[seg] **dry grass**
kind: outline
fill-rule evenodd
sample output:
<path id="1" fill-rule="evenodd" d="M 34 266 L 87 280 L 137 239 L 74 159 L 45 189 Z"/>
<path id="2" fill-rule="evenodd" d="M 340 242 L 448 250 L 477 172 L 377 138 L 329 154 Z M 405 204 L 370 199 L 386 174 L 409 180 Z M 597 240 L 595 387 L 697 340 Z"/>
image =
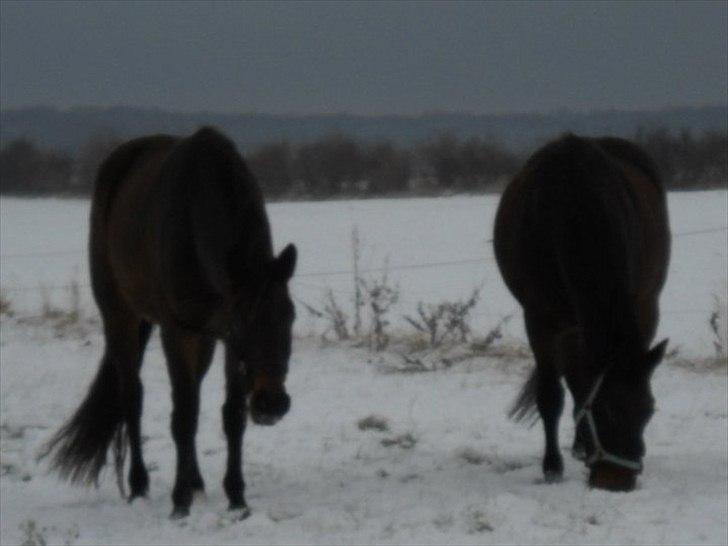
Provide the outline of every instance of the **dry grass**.
<path id="1" fill-rule="evenodd" d="M 4 291 L 0 290 L 0 316 L 14 317 L 14 312 L 11 301 Z"/>
<path id="2" fill-rule="evenodd" d="M 42 327 L 50 327 L 55 337 L 61 339 L 74 337 L 83 339 L 93 332 L 99 329 L 100 323 L 98 318 L 89 317 L 83 312 L 80 286 L 78 282 L 74 280 L 68 286 L 66 290 L 67 301 L 62 305 L 51 298 L 49 289 L 41 285 L 39 291 L 41 298 L 39 313 L 35 315 L 19 315 L 15 312 L 13 315 L 17 324 L 25 326 Z"/>
<path id="3" fill-rule="evenodd" d="M 728 371 L 728 356 L 724 355 L 720 356 L 714 356 L 699 358 L 687 358 L 677 357 L 669 361 L 671 365 L 695 372 L 703 372 L 724 373 Z"/>
<path id="4" fill-rule="evenodd" d="M 411 433 L 405 433 L 389 438 L 385 438 L 380 441 L 381 445 L 385 447 L 398 447 L 406 450 L 413 449 L 419 440 Z"/>
<path id="5" fill-rule="evenodd" d="M 375 430 L 381 432 L 386 432 L 390 429 L 388 421 L 386 418 L 381 416 L 373 414 L 359 420 L 357 424 L 358 428 L 363 431 L 370 430 Z"/>

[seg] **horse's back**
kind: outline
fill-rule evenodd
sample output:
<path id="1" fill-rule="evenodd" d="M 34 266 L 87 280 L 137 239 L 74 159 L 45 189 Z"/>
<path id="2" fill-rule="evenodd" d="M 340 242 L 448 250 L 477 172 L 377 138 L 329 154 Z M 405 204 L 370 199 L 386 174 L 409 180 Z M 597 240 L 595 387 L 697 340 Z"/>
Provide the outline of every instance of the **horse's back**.
<path id="1" fill-rule="evenodd" d="M 604 236 L 607 225 L 611 220 L 604 198 L 617 199 L 624 196 L 624 188 L 614 184 L 614 179 L 620 177 L 614 166 L 590 140 L 568 135 L 545 146 L 532 155 L 503 193 L 497 212 L 494 233 L 495 252 L 506 283 L 522 305 L 551 298 L 545 308 L 565 308 L 571 303 L 562 273 L 564 253 L 571 253 L 564 246 L 571 238 L 583 235 L 585 230 L 594 231 L 594 237 Z M 563 314 L 565 309 L 558 309 L 558 314 Z"/>

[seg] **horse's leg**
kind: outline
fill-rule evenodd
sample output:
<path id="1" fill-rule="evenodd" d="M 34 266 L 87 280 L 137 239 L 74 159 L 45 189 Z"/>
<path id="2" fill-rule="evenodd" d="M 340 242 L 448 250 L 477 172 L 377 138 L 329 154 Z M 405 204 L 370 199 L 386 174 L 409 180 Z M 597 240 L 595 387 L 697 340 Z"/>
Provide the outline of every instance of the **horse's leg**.
<path id="1" fill-rule="evenodd" d="M 583 366 L 586 358 L 584 347 L 583 330 L 577 328 L 573 328 L 561 334 L 558 339 L 558 358 L 560 362 L 561 370 L 574 369 L 579 366 Z M 572 443 L 571 453 L 574 458 L 578 460 L 585 460 L 587 444 L 589 440 L 589 434 L 586 421 L 582 420 L 575 428 L 573 444 Z"/>
<path id="2" fill-rule="evenodd" d="M 545 435 L 545 452 L 542 466 L 546 482 L 552 482 L 560 480 L 563 474 L 563 462 L 558 443 L 558 423 L 563 409 L 564 393 L 555 359 L 555 333 L 552 320 L 538 318 L 532 314 L 526 313 L 525 319 L 527 333 L 536 361 L 537 385 L 536 399 L 537 407 L 543 423 Z"/>
<path id="3" fill-rule="evenodd" d="M 144 464 L 141 447 L 140 423 L 141 419 L 143 390 L 139 374 L 143 352 L 149 337 L 151 326 L 139 318 L 127 308 L 114 300 L 109 299 L 100 305 L 106 342 L 104 365 L 114 367 L 119 386 L 118 402 L 122 420 L 126 426 L 126 436 L 129 442 L 131 457 L 128 481 L 130 487 L 129 502 L 137 497 L 146 495 L 148 491 L 148 474 Z M 111 305 L 112 301 L 117 305 Z"/>
<path id="4" fill-rule="evenodd" d="M 129 476 L 130 494 L 129 498 L 130 502 L 137 497 L 146 495 L 148 491 L 149 477 L 143 461 L 141 435 L 141 419 L 143 408 L 143 387 L 139 375 L 145 350 L 152 331 L 152 325 L 145 321 L 141 321 L 138 328 L 138 348 L 136 366 L 128 375 L 129 392 L 126 419 L 131 457 Z"/>
<path id="5" fill-rule="evenodd" d="M 135 497 L 146 494 L 148 487 L 148 477 L 138 445 L 135 441 L 135 432 L 138 439 L 138 415 L 136 420 L 137 428 L 133 427 L 133 416 L 141 413 L 141 386 L 138 377 L 139 334 L 138 330 L 140 319 L 121 305 L 113 306 L 104 301 L 105 305 L 100 305 L 105 341 L 105 348 L 100 369 L 105 370 L 114 378 L 115 390 L 105 393 L 102 403 L 105 407 L 96 410 L 115 415 L 118 420 L 114 434 L 121 434 L 122 443 L 127 437 L 132 448 L 132 457 L 129 482 L 131 490 L 130 501 Z M 117 464 L 123 465 L 123 459 L 117 459 Z M 123 468 L 116 467 L 117 472 L 123 472 Z M 135 472 L 133 481 L 131 471 Z M 103 449 L 106 452 L 107 443 Z"/>
<path id="6" fill-rule="evenodd" d="M 228 507 L 232 510 L 242 510 L 245 516 L 248 511 L 244 496 L 245 486 L 242 471 L 242 447 L 243 437 L 246 425 L 246 407 L 247 387 L 245 373 L 241 366 L 241 361 L 230 347 L 226 344 L 225 363 L 226 385 L 226 399 L 222 409 L 223 427 L 227 438 L 228 448 L 227 470 L 224 478 L 223 485 L 230 503 Z"/>
<path id="7" fill-rule="evenodd" d="M 214 355 L 215 343 L 214 338 L 208 337 L 202 337 L 200 341 L 197 366 L 197 388 L 199 397 L 199 391 L 202 381 L 210 366 Z M 191 483 L 193 492 L 204 491 L 204 481 L 200 472 L 197 457 L 197 452 L 193 435 L 192 458 Z"/>
<path id="8" fill-rule="evenodd" d="M 580 461 L 585 461 L 587 457 L 587 452 L 588 430 L 586 427 L 585 423 L 579 423 L 576 428 L 573 442 L 571 450 L 572 457 Z"/>
<path id="9" fill-rule="evenodd" d="M 193 497 L 193 488 L 200 477 L 197 468 L 195 449 L 195 439 L 199 409 L 199 389 L 201 376 L 198 369 L 201 354 L 206 343 L 202 336 L 170 326 L 162 327 L 162 340 L 172 385 L 173 408 L 171 429 L 177 452 L 177 467 L 175 484 L 172 493 L 173 507 L 172 518 L 188 516 Z"/>

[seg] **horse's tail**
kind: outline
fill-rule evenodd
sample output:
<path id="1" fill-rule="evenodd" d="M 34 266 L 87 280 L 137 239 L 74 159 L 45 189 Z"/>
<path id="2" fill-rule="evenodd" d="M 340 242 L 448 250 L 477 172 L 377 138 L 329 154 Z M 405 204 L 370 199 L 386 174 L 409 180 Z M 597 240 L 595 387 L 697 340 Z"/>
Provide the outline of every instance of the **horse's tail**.
<path id="1" fill-rule="evenodd" d="M 529 377 L 524 384 L 518 396 L 512 405 L 508 412 L 508 417 L 517 422 L 525 422 L 532 426 L 538 420 L 537 409 L 537 396 L 538 382 L 537 371 L 534 369 Z"/>
<path id="2" fill-rule="evenodd" d="M 73 416 L 43 447 L 38 459 L 51 458 L 50 468 L 72 483 L 89 485 L 97 482 L 102 469 L 105 465 L 107 452 L 113 440 L 117 475 L 122 471 L 127 442 L 126 432 L 124 426 L 124 404 L 121 396 L 120 379 L 112 359 L 108 355 L 103 358 L 95 378 L 84 400 Z M 159 137 L 144 137 L 123 144 L 110 154 L 101 165 L 96 178 L 91 210 L 91 234 L 89 248 L 94 293 L 98 301 L 103 292 L 110 290 L 108 279 L 99 276 L 95 271 L 107 260 L 106 245 L 106 220 L 110 206 L 117 188 L 134 163 Z"/>
<path id="3" fill-rule="evenodd" d="M 39 459 L 51 456 L 51 469 L 59 473 L 61 477 L 75 484 L 89 485 L 98 483 L 100 473 L 106 463 L 107 452 L 113 440 L 117 473 L 122 466 L 126 447 L 126 432 L 124 428 L 124 412 L 120 394 L 118 374 L 110 358 L 104 358 L 86 397 L 73 416 L 51 439 L 42 449 Z"/>

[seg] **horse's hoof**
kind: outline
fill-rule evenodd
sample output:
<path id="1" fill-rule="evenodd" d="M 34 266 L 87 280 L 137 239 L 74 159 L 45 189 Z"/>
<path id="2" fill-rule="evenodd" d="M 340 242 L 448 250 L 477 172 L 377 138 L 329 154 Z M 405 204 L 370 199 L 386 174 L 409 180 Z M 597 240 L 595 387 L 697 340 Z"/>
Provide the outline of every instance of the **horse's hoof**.
<path id="1" fill-rule="evenodd" d="M 563 474 L 560 472 L 553 471 L 549 471 L 544 473 L 544 482 L 548 484 L 558 483 L 563 480 Z"/>
<path id="2" fill-rule="evenodd" d="M 234 505 L 231 503 L 229 507 L 229 511 L 233 512 L 233 518 L 239 521 L 246 519 L 251 515 L 251 511 L 249 507 L 244 503 L 241 505 Z"/>
<path id="3" fill-rule="evenodd" d="M 571 450 L 572 457 L 577 460 L 582 461 L 586 460 L 586 450 L 583 445 L 579 444 L 580 445 L 574 445 Z"/>
<path id="4" fill-rule="evenodd" d="M 191 510 L 187 507 L 175 507 L 172 512 L 170 516 L 170 520 L 179 520 L 184 518 L 188 516 Z"/>
<path id="5" fill-rule="evenodd" d="M 191 479 L 191 488 L 193 492 L 197 492 L 201 491 L 204 492 L 205 488 L 205 483 L 201 476 L 199 475 L 198 475 Z"/>
<path id="6" fill-rule="evenodd" d="M 146 491 L 145 493 L 133 493 L 128 496 L 127 500 L 128 504 L 132 504 L 135 500 L 139 498 L 146 499 L 147 497 Z"/>

